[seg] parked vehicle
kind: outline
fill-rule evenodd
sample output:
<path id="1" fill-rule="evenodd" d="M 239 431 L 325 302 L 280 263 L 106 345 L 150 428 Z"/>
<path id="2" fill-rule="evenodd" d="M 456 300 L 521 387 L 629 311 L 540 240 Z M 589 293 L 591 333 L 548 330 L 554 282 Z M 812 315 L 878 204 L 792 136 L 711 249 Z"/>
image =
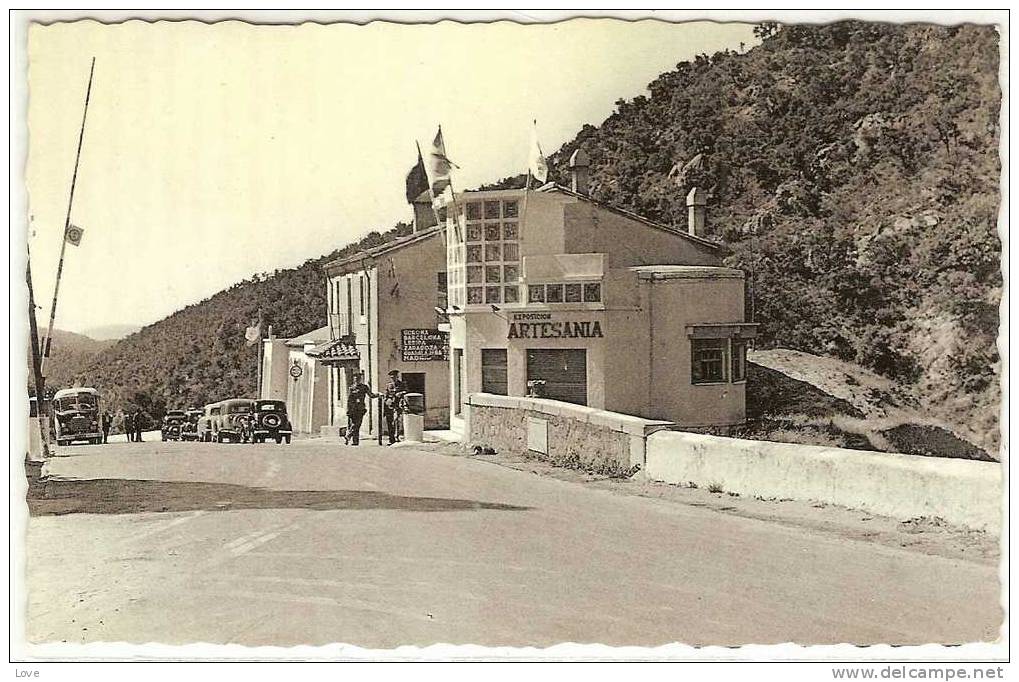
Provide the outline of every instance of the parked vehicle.
<path id="1" fill-rule="evenodd" d="M 72 388 L 57 391 L 54 395 L 52 404 L 57 444 L 62 446 L 77 441 L 83 441 L 93 444 L 99 444 L 103 441 L 100 421 L 101 413 L 101 402 L 99 392 L 93 388 Z"/>
<path id="2" fill-rule="evenodd" d="M 161 430 L 161 437 L 163 441 L 177 441 L 181 440 L 183 426 L 186 420 L 186 414 L 184 410 L 168 410 L 163 419 Z"/>
<path id="3" fill-rule="evenodd" d="M 244 428 L 241 422 L 241 418 L 252 414 L 256 401 L 249 399 L 229 399 L 219 403 L 221 408 L 218 417 L 213 420 L 214 439 L 218 442 L 241 442 L 244 434 Z"/>
<path id="4" fill-rule="evenodd" d="M 289 444 L 292 436 L 292 427 L 289 421 L 285 402 L 277 400 L 260 400 L 255 401 L 253 425 L 251 437 L 253 443 L 262 443 L 270 439 L 274 440 L 278 445 L 284 441 Z"/>
<path id="5" fill-rule="evenodd" d="M 198 422 L 204 414 L 204 410 L 200 409 L 188 409 L 185 414 L 185 418 L 181 426 L 180 439 L 183 441 L 195 441 L 199 440 Z"/>
<path id="6" fill-rule="evenodd" d="M 204 442 L 211 442 L 214 438 L 216 421 L 218 421 L 222 407 L 221 403 L 212 403 L 205 406 L 203 415 L 198 420 L 196 424 L 196 429 L 199 441 Z"/>

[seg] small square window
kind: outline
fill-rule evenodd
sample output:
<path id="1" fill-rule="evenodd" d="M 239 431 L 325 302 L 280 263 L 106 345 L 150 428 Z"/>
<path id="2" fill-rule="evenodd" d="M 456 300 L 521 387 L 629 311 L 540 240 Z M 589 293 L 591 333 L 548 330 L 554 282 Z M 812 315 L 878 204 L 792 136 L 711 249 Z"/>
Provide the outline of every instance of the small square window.
<path id="1" fill-rule="evenodd" d="M 467 288 L 467 304 L 483 304 L 483 287 L 477 286 L 472 286 Z"/>
<path id="2" fill-rule="evenodd" d="M 597 303 L 601 301 L 601 287 L 600 283 L 588 283 L 584 285 L 584 301 L 586 302 Z"/>
<path id="3" fill-rule="evenodd" d="M 537 285 L 528 285 L 528 302 L 545 302 L 545 286 L 541 284 Z"/>
<path id="4" fill-rule="evenodd" d="M 482 281 L 483 271 L 482 266 L 467 266 L 467 282 L 473 284 L 475 283 L 480 284 Z"/>
<path id="5" fill-rule="evenodd" d="M 496 265 L 485 266 L 485 283 L 498 283 L 502 281 L 501 278 L 500 266 Z"/>
<path id="6" fill-rule="evenodd" d="M 508 200 L 503 202 L 503 216 L 507 218 L 514 218 L 518 216 L 518 201 L 514 200 Z"/>
<path id="7" fill-rule="evenodd" d="M 493 244 L 485 244 L 485 262 L 501 261 L 501 249 L 499 243 Z"/>
<path id="8" fill-rule="evenodd" d="M 482 227 L 480 223 L 468 223 L 467 228 L 467 242 L 480 242 L 482 238 Z"/>
<path id="9" fill-rule="evenodd" d="M 503 290 L 504 294 L 504 303 L 515 303 L 519 301 L 519 288 L 516 286 L 505 286 Z"/>
<path id="10" fill-rule="evenodd" d="M 438 221 L 442 223 L 446 222 L 447 218 L 447 208 L 443 206 L 443 207 L 438 208 L 436 212 Z"/>
<path id="11" fill-rule="evenodd" d="M 498 223 L 487 223 L 484 228 L 485 236 L 485 241 L 494 242 L 500 240 L 500 229 Z"/>
<path id="12" fill-rule="evenodd" d="M 484 201 L 484 215 L 485 219 L 500 219 L 500 202 L 497 200 L 493 201 Z"/>
<path id="13" fill-rule="evenodd" d="M 563 284 L 548 284 L 546 287 L 546 299 L 548 303 L 560 303 L 564 301 L 564 288 Z"/>
<path id="14" fill-rule="evenodd" d="M 517 244 L 513 243 L 507 243 L 503 245 L 503 260 L 509 262 L 515 262 L 519 261 L 519 248 Z"/>
<path id="15" fill-rule="evenodd" d="M 518 224 L 514 222 L 510 222 L 506 223 L 503 223 L 503 240 L 516 241 L 518 238 Z"/>
<path id="16" fill-rule="evenodd" d="M 577 302 L 582 302 L 583 294 L 583 288 L 581 284 L 570 283 L 565 285 L 565 298 L 566 302 L 574 303 Z"/>
<path id="17" fill-rule="evenodd" d="M 519 265 L 505 265 L 503 268 L 503 281 L 508 282 L 516 282 L 519 278 Z"/>
<path id="18" fill-rule="evenodd" d="M 485 289 L 485 293 L 486 303 L 500 303 L 503 301 L 501 297 L 502 287 L 498 286 L 487 286 Z"/>
<path id="19" fill-rule="evenodd" d="M 482 261 L 482 247 L 479 245 L 469 245 L 466 250 L 467 258 L 467 262 L 472 263 L 477 263 Z"/>
<path id="20" fill-rule="evenodd" d="M 477 220 L 481 219 L 482 210 L 480 202 L 474 201 L 468 203 L 466 207 L 466 216 L 468 220 Z"/>

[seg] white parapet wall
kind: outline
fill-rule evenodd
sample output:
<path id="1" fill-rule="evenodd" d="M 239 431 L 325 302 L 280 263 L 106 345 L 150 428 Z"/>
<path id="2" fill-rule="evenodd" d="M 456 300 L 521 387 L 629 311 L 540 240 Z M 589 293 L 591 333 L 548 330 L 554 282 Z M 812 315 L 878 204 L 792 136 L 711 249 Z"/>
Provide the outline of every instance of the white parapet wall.
<path id="1" fill-rule="evenodd" d="M 700 487 L 719 486 L 725 491 L 745 496 L 816 501 L 859 509 L 904 520 L 920 517 L 939 517 L 952 524 L 994 532 L 1001 531 L 1003 470 L 1001 464 L 958 459 L 937 458 L 738 439 L 672 431 L 660 431 L 647 436 L 645 473 L 650 480 L 685 485 L 692 483 Z"/>

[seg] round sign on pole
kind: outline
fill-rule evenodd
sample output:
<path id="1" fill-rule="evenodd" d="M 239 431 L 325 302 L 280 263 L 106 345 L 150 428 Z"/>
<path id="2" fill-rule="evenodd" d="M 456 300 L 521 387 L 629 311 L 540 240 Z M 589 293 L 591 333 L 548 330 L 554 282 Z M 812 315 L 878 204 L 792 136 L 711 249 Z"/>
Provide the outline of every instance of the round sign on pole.
<path id="1" fill-rule="evenodd" d="M 295 364 L 290 367 L 289 373 L 294 379 L 298 379 L 303 373 L 303 367 L 299 364 Z"/>

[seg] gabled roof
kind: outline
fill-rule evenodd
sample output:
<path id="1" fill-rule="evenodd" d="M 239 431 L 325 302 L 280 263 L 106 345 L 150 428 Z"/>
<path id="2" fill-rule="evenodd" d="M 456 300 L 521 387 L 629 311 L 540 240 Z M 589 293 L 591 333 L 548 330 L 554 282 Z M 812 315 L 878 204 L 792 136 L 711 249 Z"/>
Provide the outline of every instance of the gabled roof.
<path id="1" fill-rule="evenodd" d="M 723 245 L 676 229 L 670 226 L 652 221 L 635 213 L 611 205 L 575 191 L 559 184 L 550 182 L 535 190 L 541 192 L 558 192 L 587 202 L 609 211 L 636 221 L 648 226 L 691 241 L 714 250 L 720 250 Z"/>
<path id="2" fill-rule="evenodd" d="M 311 331 L 299 336 L 288 339 L 285 342 L 288 347 L 302 347 L 308 344 L 320 344 L 330 340 L 330 328 L 326 326 L 321 328 Z"/>
<path id="3" fill-rule="evenodd" d="M 370 249 L 361 251 L 353 255 L 326 263 L 323 268 L 329 275 L 337 271 L 352 270 L 360 269 L 363 261 L 374 259 L 403 248 L 419 243 L 439 234 L 439 226 L 433 226 Z"/>

